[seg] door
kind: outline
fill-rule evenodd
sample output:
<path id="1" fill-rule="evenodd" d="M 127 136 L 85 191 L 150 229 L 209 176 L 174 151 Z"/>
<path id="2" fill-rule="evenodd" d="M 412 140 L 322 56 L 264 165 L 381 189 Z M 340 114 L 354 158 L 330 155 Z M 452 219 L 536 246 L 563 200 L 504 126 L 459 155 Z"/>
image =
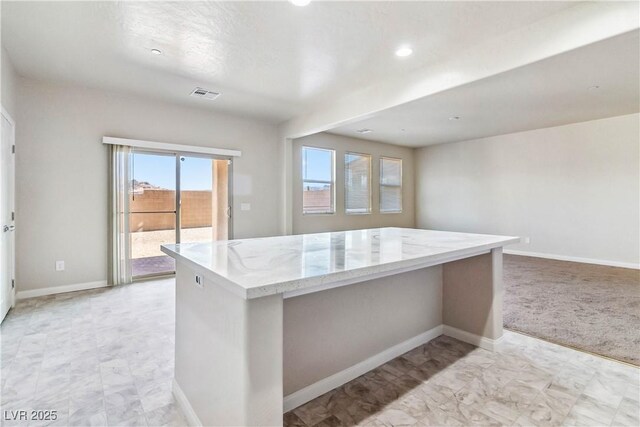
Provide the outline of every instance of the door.
<path id="1" fill-rule="evenodd" d="M 2 108 L 1 120 L 0 145 L 0 260 L 0 320 L 1 322 L 14 302 L 14 291 L 13 287 L 15 266 L 14 199 L 14 174 L 15 166 L 14 151 L 15 126 L 13 121 Z"/>
<path id="2" fill-rule="evenodd" d="M 231 163 L 230 159 L 220 159 L 192 154 L 137 150 L 132 154 L 131 161 L 129 200 L 129 234 L 131 274 L 134 280 L 175 273 L 175 260 L 161 252 L 160 246 L 164 244 L 187 242 L 202 242 L 216 240 L 224 240 L 230 238 L 230 183 Z"/>

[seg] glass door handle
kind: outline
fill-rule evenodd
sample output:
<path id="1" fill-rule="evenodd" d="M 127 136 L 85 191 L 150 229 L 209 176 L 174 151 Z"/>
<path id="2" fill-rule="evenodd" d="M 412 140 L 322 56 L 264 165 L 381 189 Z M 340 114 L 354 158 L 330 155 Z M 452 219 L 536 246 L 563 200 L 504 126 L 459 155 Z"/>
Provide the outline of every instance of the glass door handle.
<path id="1" fill-rule="evenodd" d="M 15 225 L 6 225 L 3 227 L 3 231 L 5 232 L 14 231 L 15 229 Z"/>

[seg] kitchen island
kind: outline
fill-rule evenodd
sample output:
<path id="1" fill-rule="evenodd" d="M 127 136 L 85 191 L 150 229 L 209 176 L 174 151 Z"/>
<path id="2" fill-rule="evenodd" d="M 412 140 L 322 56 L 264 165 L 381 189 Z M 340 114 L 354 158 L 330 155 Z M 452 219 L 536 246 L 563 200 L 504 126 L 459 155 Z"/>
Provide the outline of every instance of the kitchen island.
<path id="1" fill-rule="evenodd" d="M 502 246 L 520 241 L 515 237 L 485 235 L 399 228 L 375 229 L 186 244 L 164 245 L 161 250 L 176 259 L 176 321 L 174 394 L 191 425 L 281 425 L 284 413 L 444 333 L 490 350 L 498 346 L 502 333 Z"/>

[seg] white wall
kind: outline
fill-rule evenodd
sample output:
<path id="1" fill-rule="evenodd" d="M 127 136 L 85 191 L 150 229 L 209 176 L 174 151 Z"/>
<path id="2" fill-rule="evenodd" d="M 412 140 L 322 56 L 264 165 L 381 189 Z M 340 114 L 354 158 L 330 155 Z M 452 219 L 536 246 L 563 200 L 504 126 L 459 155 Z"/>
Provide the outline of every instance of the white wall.
<path id="1" fill-rule="evenodd" d="M 414 182 L 414 166 L 413 157 L 414 149 L 325 133 L 321 133 L 294 140 L 292 151 L 292 181 L 291 185 L 293 229 L 294 234 L 353 229 L 359 229 L 381 227 L 415 227 Z M 301 175 L 302 165 L 302 146 L 336 149 L 336 213 L 324 215 L 302 215 L 302 179 Z M 372 155 L 372 212 L 368 214 L 349 215 L 345 214 L 344 183 L 344 156 L 347 151 Z M 403 159 L 403 211 L 399 213 L 379 213 L 379 162 L 381 156 Z"/>
<path id="2" fill-rule="evenodd" d="M 430 146 L 416 150 L 416 171 L 417 227 L 422 228 L 514 235 L 531 238 L 530 244 L 517 244 L 507 249 L 551 255 L 589 259 L 630 266 L 639 264 L 640 168 L 639 164 L 640 114 L 624 116 L 462 142 Z"/>
<path id="3" fill-rule="evenodd" d="M 108 149 L 100 143 L 103 135 L 109 136 L 236 149 L 242 150 L 243 156 L 234 161 L 234 238 L 280 234 L 280 201 L 279 142 L 275 126 L 206 110 L 174 105 L 101 91 L 20 79 L 17 121 L 17 286 L 18 291 L 105 280 L 107 276 L 108 184 Z M 55 260 L 63 260 L 67 263 L 65 272 L 55 272 Z M 240 203 L 251 203 L 251 211 L 239 211 Z"/>
<path id="4" fill-rule="evenodd" d="M 2 105 L 12 117 L 15 121 L 16 101 L 16 94 L 15 94 L 17 82 L 17 76 L 13 66 L 4 48 L 1 48 L 0 65 L 1 82 L 0 83 L 0 97 Z"/>

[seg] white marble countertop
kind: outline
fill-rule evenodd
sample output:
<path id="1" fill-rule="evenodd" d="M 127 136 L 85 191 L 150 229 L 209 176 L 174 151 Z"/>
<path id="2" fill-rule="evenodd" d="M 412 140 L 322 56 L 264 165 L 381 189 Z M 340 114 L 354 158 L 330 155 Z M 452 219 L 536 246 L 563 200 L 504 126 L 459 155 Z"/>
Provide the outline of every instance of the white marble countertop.
<path id="1" fill-rule="evenodd" d="M 189 263 L 194 269 L 202 271 L 204 276 L 244 298 L 249 299 L 278 294 L 290 296 L 347 284 L 452 261 L 488 252 L 489 250 L 520 241 L 517 237 L 461 233 L 402 228 L 380 228 L 361 230 L 209 242 L 203 243 L 187 243 L 161 246 L 162 251 L 177 260 Z"/>

